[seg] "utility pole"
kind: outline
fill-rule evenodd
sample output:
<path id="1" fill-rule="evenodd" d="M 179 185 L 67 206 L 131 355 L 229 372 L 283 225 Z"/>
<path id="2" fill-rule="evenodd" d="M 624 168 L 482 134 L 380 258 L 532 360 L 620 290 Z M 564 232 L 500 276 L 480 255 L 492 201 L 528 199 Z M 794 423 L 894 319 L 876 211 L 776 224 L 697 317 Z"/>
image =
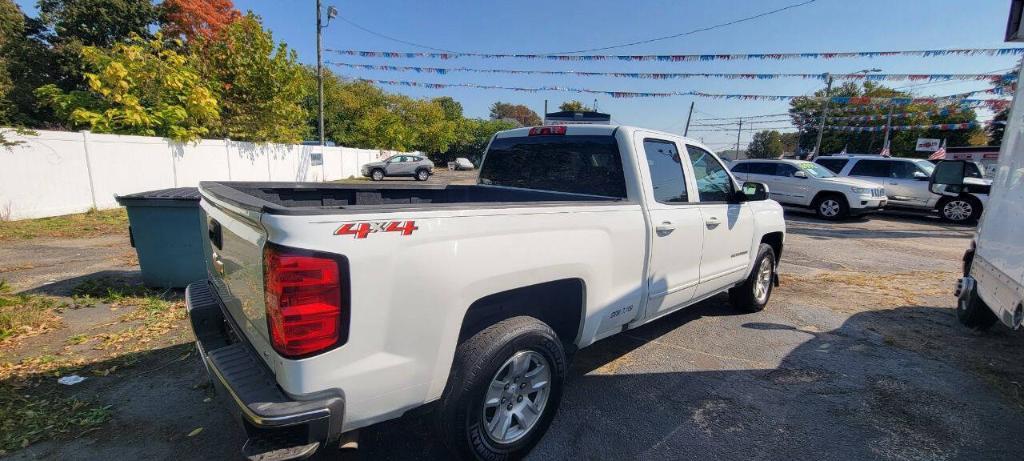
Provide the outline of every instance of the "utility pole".
<path id="1" fill-rule="evenodd" d="M 737 134 L 736 149 L 736 160 L 739 160 L 740 144 L 740 137 L 741 137 L 743 121 L 742 118 L 739 118 L 739 126 Z"/>
<path id="2" fill-rule="evenodd" d="M 322 9 L 321 0 L 316 0 L 316 30 L 317 74 L 318 100 L 318 130 L 319 142 L 321 147 L 325 146 L 324 118 L 323 72 L 322 49 Z"/>
<path id="3" fill-rule="evenodd" d="M 828 115 L 830 100 L 830 93 L 833 82 L 832 74 L 826 74 L 826 81 L 827 83 L 825 97 L 825 101 L 816 141 L 812 155 L 817 158 L 820 154 L 820 149 L 825 123 Z"/>
<path id="4" fill-rule="evenodd" d="M 887 118 L 886 127 L 884 137 L 883 147 L 889 145 L 891 121 L 892 118 L 894 105 L 890 102 L 889 106 L 889 110 Z"/>
<path id="5" fill-rule="evenodd" d="M 693 111 L 694 109 L 694 101 L 691 101 L 691 102 L 685 128 L 684 131 L 684 136 L 687 136 Z"/>

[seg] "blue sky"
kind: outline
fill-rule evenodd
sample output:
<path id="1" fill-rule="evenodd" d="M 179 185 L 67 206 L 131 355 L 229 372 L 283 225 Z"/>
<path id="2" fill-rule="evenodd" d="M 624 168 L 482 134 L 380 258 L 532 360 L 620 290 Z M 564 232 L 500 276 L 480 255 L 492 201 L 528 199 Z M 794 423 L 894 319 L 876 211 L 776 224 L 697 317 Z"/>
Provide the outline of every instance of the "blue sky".
<path id="1" fill-rule="evenodd" d="M 502 53 L 539 53 L 595 47 L 672 34 L 727 21 L 800 2 L 796 0 L 721 1 L 717 0 L 588 0 L 491 2 L 468 0 L 434 1 L 412 0 L 323 0 L 338 7 L 341 15 L 367 28 L 408 41 L 451 50 Z M 827 51 L 863 51 L 1010 46 L 1002 41 L 1010 2 L 1006 0 L 821 0 L 817 2 L 767 17 L 682 38 L 606 51 L 610 54 L 749 53 Z M 493 68 L 635 72 L 750 72 L 847 73 L 875 67 L 891 73 L 979 73 L 1014 67 L 1014 57 L 963 57 L 666 63 L 636 62 L 563 62 L 467 59 L 450 60 L 361 58 L 326 54 L 325 59 L 356 63 L 444 67 L 459 66 Z M 645 80 L 620 78 L 458 73 L 441 75 L 336 69 L 340 74 L 377 79 L 459 82 L 513 86 L 566 86 L 629 91 L 688 91 L 793 95 L 807 94 L 823 86 L 820 81 L 791 79 L 752 81 L 705 79 Z M 691 100 L 696 100 L 696 117 L 726 117 L 784 112 L 788 105 L 780 102 L 724 101 L 685 97 L 661 99 L 617 99 L 598 97 L 599 108 L 620 123 L 681 132 Z M 276 37 L 296 49 L 303 62 L 315 63 L 315 0 L 235 0 L 237 8 L 256 12 Z M 540 113 L 547 98 L 553 108 L 566 99 L 580 99 L 592 104 L 594 96 L 565 93 L 530 93 L 469 89 L 430 90 L 387 86 L 386 90 L 418 97 L 452 96 L 463 104 L 467 116 L 484 117 L 495 100 L 525 104 Z M 336 20 L 325 32 L 326 48 L 411 51 L 426 51 L 377 37 Z M 983 81 L 916 86 L 919 95 L 942 95 L 985 88 Z M 702 137 L 718 149 L 736 140 L 736 132 L 691 132 L 692 137 Z M 745 130 L 741 141 L 744 147 L 753 133 Z M 35 1 L 19 0 L 23 7 Z M 894 81 L 893 87 L 911 84 Z"/>

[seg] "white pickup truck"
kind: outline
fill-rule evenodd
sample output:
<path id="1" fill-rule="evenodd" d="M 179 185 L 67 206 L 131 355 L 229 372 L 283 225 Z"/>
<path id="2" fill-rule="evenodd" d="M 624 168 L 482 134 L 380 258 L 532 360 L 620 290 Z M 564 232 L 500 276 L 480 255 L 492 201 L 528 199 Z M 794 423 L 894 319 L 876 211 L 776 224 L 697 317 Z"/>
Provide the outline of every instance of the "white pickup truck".
<path id="1" fill-rule="evenodd" d="M 477 185 L 456 186 L 203 182 L 200 186 L 208 230 L 209 280 L 189 285 L 186 298 L 200 353 L 215 385 L 241 419 L 248 437 L 242 453 L 254 459 L 293 459 L 349 439 L 354 430 L 430 405 L 440 436 L 459 458 L 512 459 L 527 454 L 547 429 L 559 404 L 569 359 L 574 351 L 727 290 L 736 309 L 757 312 L 768 303 L 784 241 L 783 211 L 761 183 L 738 184 L 716 156 L 699 143 L 676 135 L 630 127 L 577 125 L 525 128 L 496 133 L 485 154 Z"/>

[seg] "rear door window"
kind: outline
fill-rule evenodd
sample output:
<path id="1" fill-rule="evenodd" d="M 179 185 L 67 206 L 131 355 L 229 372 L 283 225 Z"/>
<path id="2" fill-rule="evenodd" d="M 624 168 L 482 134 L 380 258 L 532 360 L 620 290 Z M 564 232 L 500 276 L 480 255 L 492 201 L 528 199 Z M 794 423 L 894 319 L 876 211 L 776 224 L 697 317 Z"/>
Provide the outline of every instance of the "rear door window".
<path id="1" fill-rule="evenodd" d="M 763 162 L 755 162 L 751 163 L 750 172 L 751 174 L 766 175 L 773 175 L 775 171 L 775 165 L 771 163 Z"/>
<path id="2" fill-rule="evenodd" d="M 645 139 L 643 143 L 654 194 L 655 201 L 668 204 L 675 203 L 684 203 L 688 201 L 685 177 L 678 149 L 675 143 L 656 139 Z"/>
<path id="3" fill-rule="evenodd" d="M 774 174 L 777 176 L 786 177 L 790 177 L 797 172 L 797 168 L 791 164 L 785 163 L 778 163 L 775 170 Z"/>
<path id="4" fill-rule="evenodd" d="M 740 163 L 735 165 L 730 169 L 735 173 L 749 173 L 750 171 L 750 163 Z"/>
<path id="5" fill-rule="evenodd" d="M 819 158 L 814 162 L 827 168 L 836 174 L 840 173 L 847 164 L 849 160 L 847 159 Z"/>
<path id="6" fill-rule="evenodd" d="M 859 160 L 852 168 L 849 174 L 851 176 L 878 177 L 891 177 L 892 169 L 892 164 L 894 162 L 882 160 Z"/>
<path id="7" fill-rule="evenodd" d="M 626 198 L 626 189 L 622 161 L 617 140 L 611 135 L 555 135 L 551 136 L 521 136 L 494 139 L 485 155 L 480 174 L 480 184 L 621 198 Z"/>

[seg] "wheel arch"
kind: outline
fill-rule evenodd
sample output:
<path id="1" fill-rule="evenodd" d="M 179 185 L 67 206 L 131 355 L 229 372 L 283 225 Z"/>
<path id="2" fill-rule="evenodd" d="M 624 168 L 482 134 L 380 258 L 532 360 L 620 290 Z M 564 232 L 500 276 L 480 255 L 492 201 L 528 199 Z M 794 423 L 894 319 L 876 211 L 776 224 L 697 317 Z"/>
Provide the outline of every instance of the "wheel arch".
<path id="1" fill-rule="evenodd" d="M 817 192 L 811 200 L 812 207 L 820 198 L 827 196 L 836 196 L 841 197 L 849 206 L 849 201 L 844 193 L 838 191 L 828 190 L 824 190 Z"/>
<path id="2" fill-rule="evenodd" d="M 586 285 L 581 278 L 566 278 L 519 287 L 488 295 L 473 302 L 464 314 L 458 337 L 460 343 L 491 325 L 507 319 L 519 316 L 528 316 L 536 318 L 550 326 L 568 348 L 577 344 L 585 315 Z"/>

